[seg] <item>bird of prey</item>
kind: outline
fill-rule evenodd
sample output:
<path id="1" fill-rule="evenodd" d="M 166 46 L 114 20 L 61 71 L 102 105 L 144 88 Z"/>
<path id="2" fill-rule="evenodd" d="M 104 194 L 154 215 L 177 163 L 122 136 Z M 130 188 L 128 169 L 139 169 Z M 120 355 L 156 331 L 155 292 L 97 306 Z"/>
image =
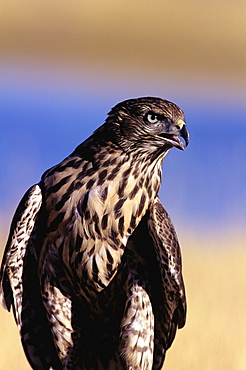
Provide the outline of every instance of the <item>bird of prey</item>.
<path id="1" fill-rule="evenodd" d="M 181 255 L 176 233 L 171 221 L 158 196 L 161 180 L 163 159 L 172 147 L 183 150 L 188 144 L 189 136 L 182 110 L 172 102 L 154 97 L 142 97 L 124 101 L 116 105 L 109 113 L 104 124 L 74 150 L 67 158 L 44 173 L 40 182 L 29 189 L 21 200 L 13 218 L 1 268 L 1 302 L 6 309 L 13 311 L 27 359 L 33 369 L 86 369 L 129 369 L 133 370 L 162 369 L 166 351 L 172 343 L 177 329 L 184 327 L 186 316 L 186 300 L 181 268 Z"/>

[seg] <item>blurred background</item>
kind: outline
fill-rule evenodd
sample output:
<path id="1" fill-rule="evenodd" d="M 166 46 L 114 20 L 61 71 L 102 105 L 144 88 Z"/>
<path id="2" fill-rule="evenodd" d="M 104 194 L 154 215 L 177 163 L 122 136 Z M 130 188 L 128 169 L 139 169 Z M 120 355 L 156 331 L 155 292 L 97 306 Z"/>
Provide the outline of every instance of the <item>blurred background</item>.
<path id="1" fill-rule="evenodd" d="M 246 148 L 246 2 L 242 0 L 192 1 L 131 0 L 77 1 L 54 0 L 50 2 L 25 0 L 4 1 L 0 5 L 0 236 L 2 253 L 13 213 L 24 192 L 33 184 L 38 182 L 42 173 L 65 157 L 103 122 L 108 111 L 119 101 L 138 96 L 159 96 L 174 102 L 184 110 L 190 134 L 190 144 L 186 151 L 171 150 L 164 163 L 163 184 L 160 195 L 176 227 L 182 248 L 188 304 L 187 326 L 177 333 L 176 340 L 167 355 L 164 369 L 238 370 L 246 367 L 246 319 L 244 314 L 246 303 L 246 244 L 244 234 L 246 214 L 246 172 L 245 168 Z M 12 315 L 0 309 L 0 337 L 1 369 L 30 369 L 23 354 Z"/>

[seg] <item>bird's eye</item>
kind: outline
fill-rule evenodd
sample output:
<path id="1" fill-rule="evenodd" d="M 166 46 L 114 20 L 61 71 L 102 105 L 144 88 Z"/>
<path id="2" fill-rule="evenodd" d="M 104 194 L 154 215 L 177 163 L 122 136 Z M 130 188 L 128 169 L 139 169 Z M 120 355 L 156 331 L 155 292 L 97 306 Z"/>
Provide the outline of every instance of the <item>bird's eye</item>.
<path id="1" fill-rule="evenodd" d="M 148 113 L 146 117 L 148 122 L 152 124 L 157 123 L 159 121 L 158 116 L 157 114 L 153 113 Z"/>

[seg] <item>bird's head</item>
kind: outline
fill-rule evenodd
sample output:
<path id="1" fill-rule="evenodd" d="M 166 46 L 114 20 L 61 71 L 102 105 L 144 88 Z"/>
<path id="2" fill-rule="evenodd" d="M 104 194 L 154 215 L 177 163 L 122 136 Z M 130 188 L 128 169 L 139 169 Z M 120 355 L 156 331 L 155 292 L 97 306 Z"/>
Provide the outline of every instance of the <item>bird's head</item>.
<path id="1" fill-rule="evenodd" d="M 174 146 L 184 151 L 189 142 L 189 133 L 187 129 L 183 112 L 178 106 L 171 102 L 160 98 L 150 97 L 141 97 L 143 98 L 130 99 L 117 104 L 109 113 L 104 128 L 108 128 L 113 133 L 115 133 L 115 138 L 122 147 L 127 148 L 142 148 L 147 149 L 153 152 L 157 150 L 165 152 Z"/>

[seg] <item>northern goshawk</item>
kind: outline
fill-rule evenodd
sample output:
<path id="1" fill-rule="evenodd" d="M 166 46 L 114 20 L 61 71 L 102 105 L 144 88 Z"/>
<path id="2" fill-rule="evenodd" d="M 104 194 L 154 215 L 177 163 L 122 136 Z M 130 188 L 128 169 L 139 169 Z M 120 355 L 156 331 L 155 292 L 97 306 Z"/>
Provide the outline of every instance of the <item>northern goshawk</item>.
<path id="1" fill-rule="evenodd" d="M 186 315 L 186 301 L 181 269 L 181 254 L 176 234 L 171 221 L 158 197 L 161 180 L 163 158 L 173 146 L 183 150 L 188 143 L 189 137 L 182 110 L 173 103 L 160 98 L 147 97 L 127 100 L 118 104 L 110 111 L 104 124 L 60 163 L 45 172 L 40 182 L 29 189 L 21 200 L 13 219 L 3 259 L 1 273 L 1 296 L 3 306 L 9 310 L 12 306 L 26 356 L 34 369 L 135 369 L 161 369 L 166 351 L 172 343 L 177 329 L 184 327 Z"/>

